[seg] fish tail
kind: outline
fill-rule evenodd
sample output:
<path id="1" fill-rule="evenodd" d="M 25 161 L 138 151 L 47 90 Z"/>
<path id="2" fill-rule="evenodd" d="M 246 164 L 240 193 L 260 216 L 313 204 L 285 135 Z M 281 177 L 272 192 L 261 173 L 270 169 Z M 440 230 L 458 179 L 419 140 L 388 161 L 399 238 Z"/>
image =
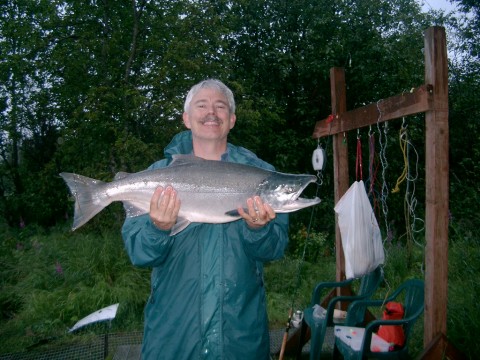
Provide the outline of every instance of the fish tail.
<path id="1" fill-rule="evenodd" d="M 61 172 L 60 175 L 66 183 L 75 199 L 74 214 L 74 219 L 72 227 L 72 230 L 75 230 L 83 225 L 97 214 L 111 202 L 108 197 L 102 194 L 99 189 L 104 182 L 77 174 Z"/>

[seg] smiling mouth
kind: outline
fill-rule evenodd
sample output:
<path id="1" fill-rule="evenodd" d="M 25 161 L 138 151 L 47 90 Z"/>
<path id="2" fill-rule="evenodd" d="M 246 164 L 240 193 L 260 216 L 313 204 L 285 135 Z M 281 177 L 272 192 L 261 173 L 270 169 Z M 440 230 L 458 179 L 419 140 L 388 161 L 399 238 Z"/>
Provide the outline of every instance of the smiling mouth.
<path id="1" fill-rule="evenodd" d="M 201 122 L 202 125 L 210 125 L 219 126 L 222 122 L 219 118 L 215 117 L 208 117 L 201 120 Z"/>

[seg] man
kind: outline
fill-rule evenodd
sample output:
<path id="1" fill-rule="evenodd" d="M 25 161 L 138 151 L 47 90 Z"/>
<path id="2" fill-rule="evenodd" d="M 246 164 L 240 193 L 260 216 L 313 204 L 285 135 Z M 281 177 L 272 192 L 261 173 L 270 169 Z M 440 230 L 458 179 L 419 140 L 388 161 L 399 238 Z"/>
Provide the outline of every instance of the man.
<path id="1" fill-rule="evenodd" d="M 230 223 L 218 224 L 193 223 L 180 233 L 170 237 L 170 230 L 176 222 L 181 204 L 174 187 L 157 188 L 152 196 L 149 214 L 126 219 L 122 230 L 125 246 L 133 264 L 142 267 L 153 267 L 151 293 L 145 309 L 145 321 L 142 359 L 269 359 L 269 336 L 263 279 L 263 263 L 283 256 L 288 240 L 288 215 L 276 213 L 257 196 L 246 201 L 246 210 L 238 209 L 242 219 Z M 150 169 L 168 166 L 174 154 L 192 154 L 205 159 L 241 163 L 273 170 L 272 166 L 259 159 L 250 151 L 227 142 L 227 137 L 236 122 L 234 97 L 231 90 L 219 81 L 210 79 L 193 86 L 187 96 L 184 107 L 183 122 L 189 130 L 176 135 L 165 150 L 165 158 L 153 164 Z"/>

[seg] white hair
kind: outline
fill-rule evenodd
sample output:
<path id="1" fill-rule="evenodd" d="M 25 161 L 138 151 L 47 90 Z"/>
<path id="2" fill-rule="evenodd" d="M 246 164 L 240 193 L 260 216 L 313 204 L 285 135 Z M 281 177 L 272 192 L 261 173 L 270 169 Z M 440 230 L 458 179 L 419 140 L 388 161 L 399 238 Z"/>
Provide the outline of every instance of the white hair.
<path id="1" fill-rule="evenodd" d="M 231 115 L 235 113 L 235 103 L 234 96 L 231 90 L 222 82 L 218 80 L 214 79 L 208 79 L 202 81 L 191 88 L 186 97 L 184 105 L 184 111 L 188 112 L 191 102 L 194 96 L 202 89 L 213 89 L 223 94 L 226 97 Z"/>

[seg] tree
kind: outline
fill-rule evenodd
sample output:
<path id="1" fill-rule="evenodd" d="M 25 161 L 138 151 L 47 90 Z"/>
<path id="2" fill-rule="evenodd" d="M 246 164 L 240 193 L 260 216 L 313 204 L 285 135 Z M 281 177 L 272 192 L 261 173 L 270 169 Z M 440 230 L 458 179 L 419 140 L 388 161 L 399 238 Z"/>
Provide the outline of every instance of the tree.
<path id="1" fill-rule="evenodd" d="M 3 104 L 0 115 L 0 127 L 1 131 L 0 152 L 2 167 L 0 197 L 3 209 L 9 209 L 4 215 L 12 222 L 18 223 L 31 210 L 32 204 L 27 193 L 30 173 L 21 164 L 26 163 L 34 166 L 34 171 L 42 168 L 53 156 L 54 151 L 49 140 L 55 142 L 55 134 L 57 130 L 57 118 L 55 112 L 55 103 L 53 99 L 52 87 L 56 80 L 46 68 L 44 60 L 49 57 L 48 34 L 41 24 L 52 16 L 52 7 L 46 2 L 24 1 L 14 1 L 6 3 L 1 14 L 0 29 L 0 41 L 2 45 L 0 98 Z"/>
<path id="2" fill-rule="evenodd" d="M 478 189 L 478 179 L 480 156 L 480 149 L 477 145 L 480 128 L 480 104 L 477 94 L 480 86 L 480 5 L 477 1 L 461 0 L 451 1 L 457 4 L 460 11 L 452 18 L 448 24 L 451 30 L 452 38 L 450 52 L 452 56 L 449 68 L 450 73 L 449 92 L 449 118 L 451 138 L 450 142 L 451 152 L 451 181 L 452 203 L 451 207 L 452 219 L 456 224 L 467 225 L 467 228 L 476 228 L 479 224 L 476 215 L 473 215 L 471 209 L 476 208 Z"/>
<path id="3" fill-rule="evenodd" d="M 230 141 L 250 148 L 282 171 L 295 172 L 311 171 L 310 156 L 316 144 L 311 138 L 314 122 L 330 115 L 329 70 L 332 66 L 346 67 L 348 90 L 348 109 L 413 88 L 423 82 L 423 30 L 432 22 L 433 16 L 421 14 L 419 5 L 409 0 L 382 1 L 298 0 L 288 2 L 271 0 L 251 1 L 183 0 L 179 1 L 137 0 L 128 3 L 105 1 L 30 1 L 8 0 L 1 23 L 2 58 L 1 123 L 3 134 L 0 149 L 3 153 L 0 182 L 0 195 L 13 215 L 12 220 L 27 216 L 33 221 L 52 223 L 68 209 L 66 188 L 57 175 L 61 171 L 73 171 L 104 180 L 111 180 L 117 171 L 138 171 L 162 156 L 162 149 L 182 127 L 181 116 L 184 96 L 192 84 L 207 77 L 216 77 L 227 83 L 236 93 L 238 120 Z M 36 186 L 44 189 L 40 198 Z"/>

